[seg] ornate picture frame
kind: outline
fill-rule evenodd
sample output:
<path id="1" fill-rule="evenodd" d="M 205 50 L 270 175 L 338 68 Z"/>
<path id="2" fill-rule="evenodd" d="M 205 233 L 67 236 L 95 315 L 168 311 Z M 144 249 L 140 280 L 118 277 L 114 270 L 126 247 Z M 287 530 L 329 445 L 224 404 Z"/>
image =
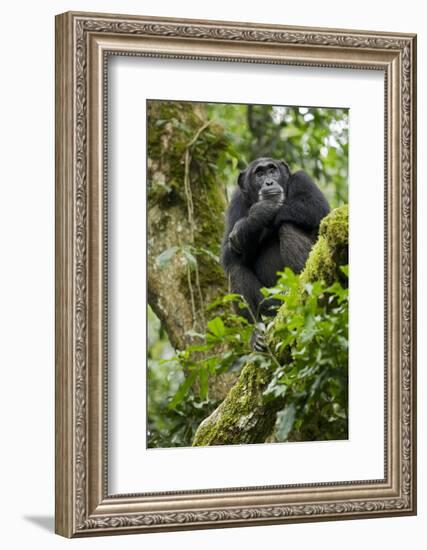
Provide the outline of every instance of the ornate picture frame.
<path id="1" fill-rule="evenodd" d="M 56 17 L 56 510 L 56 533 L 68 537 L 256 525 L 280 523 L 408 515 L 416 514 L 416 109 L 416 36 L 411 34 L 306 28 L 237 23 L 67 12 Z M 106 124 L 107 110 L 107 60 L 110 55 L 237 62 L 258 63 L 374 70 L 384 72 L 385 174 L 385 259 L 386 294 L 385 327 L 385 418 L 384 479 L 290 485 L 118 495 L 108 494 L 108 434 L 106 306 L 105 270 L 107 261 L 105 195 L 107 138 Z"/>

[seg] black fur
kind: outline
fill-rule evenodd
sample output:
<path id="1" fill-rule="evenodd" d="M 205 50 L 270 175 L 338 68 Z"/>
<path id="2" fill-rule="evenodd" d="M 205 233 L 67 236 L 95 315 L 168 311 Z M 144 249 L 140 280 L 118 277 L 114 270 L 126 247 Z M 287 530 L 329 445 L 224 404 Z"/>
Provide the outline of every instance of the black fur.
<path id="1" fill-rule="evenodd" d="M 222 245 L 221 262 L 229 279 L 231 292 L 243 295 L 251 310 L 242 312 L 249 321 L 259 320 L 261 314 L 271 314 L 271 308 L 277 306 L 274 300 L 264 300 L 260 291 L 262 287 L 274 286 L 277 279 L 277 272 L 289 267 L 298 274 L 303 268 L 311 248 L 317 237 L 320 221 L 329 213 L 329 205 L 322 192 L 306 173 L 301 171 L 292 174 L 284 162 L 268 158 L 259 158 L 250 163 L 246 169 L 239 175 L 238 186 L 233 195 L 226 214 L 226 229 Z"/>

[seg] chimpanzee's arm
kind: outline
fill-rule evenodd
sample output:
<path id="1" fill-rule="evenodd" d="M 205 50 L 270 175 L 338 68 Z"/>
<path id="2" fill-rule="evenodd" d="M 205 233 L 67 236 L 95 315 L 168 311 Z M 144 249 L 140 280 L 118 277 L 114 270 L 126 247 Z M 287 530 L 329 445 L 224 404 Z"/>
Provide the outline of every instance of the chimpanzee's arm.
<path id="1" fill-rule="evenodd" d="M 246 204 L 243 197 L 237 191 L 231 201 L 227 213 L 227 225 L 221 251 L 221 262 L 228 277 L 231 292 L 240 294 L 246 299 L 250 312 L 246 309 L 241 312 L 251 323 L 259 317 L 259 304 L 264 299 L 260 291 L 262 285 L 250 267 L 250 260 L 257 250 L 259 241 L 265 228 L 264 223 L 268 216 L 263 217 L 261 210 L 253 212 Z M 274 215 L 270 213 L 268 218 L 269 222 Z"/>
<path id="2" fill-rule="evenodd" d="M 274 225 L 277 229 L 285 222 L 293 223 L 302 228 L 308 231 L 317 230 L 321 221 L 330 211 L 329 205 L 324 195 L 310 177 L 304 171 L 298 171 L 290 177 L 288 184 L 288 191 L 287 196 L 283 205 L 277 213 L 274 220 Z"/>
<path id="3" fill-rule="evenodd" d="M 227 212 L 226 231 L 224 245 L 228 242 L 230 247 L 236 254 L 241 255 L 241 260 L 244 262 L 249 259 L 256 250 L 259 242 L 265 233 L 265 228 L 272 223 L 277 212 L 281 204 L 271 200 L 263 200 L 256 203 L 249 207 L 241 194 L 238 190 L 233 196 Z"/>

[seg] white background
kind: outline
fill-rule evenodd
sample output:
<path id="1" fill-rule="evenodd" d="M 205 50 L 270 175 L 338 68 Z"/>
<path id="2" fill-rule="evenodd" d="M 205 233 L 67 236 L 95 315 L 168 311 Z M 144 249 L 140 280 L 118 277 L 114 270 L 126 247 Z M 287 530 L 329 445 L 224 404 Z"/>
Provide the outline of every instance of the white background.
<path id="1" fill-rule="evenodd" d="M 138 2 L 124 1 L 46 2 L 38 4 L 16 0 L 2 6 L 2 51 L 1 118 L 2 184 L 0 225 L 2 259 L 1 280 L 1 357 L 2 377 L 0 402 L 2 446 L 0 475 L 2 532 L 1 543 L 4 548 L 35 548 L 52 549 L 68 547 L 137 548 L 163 549 L 170 545 L 180 549 L 231 547 L 235 544 L 250 550 L 265 545 L 306 549 L 312 547 L 331 550 L 381 547 L 387 549 L 424 548 L 423 536 L 427 530 L 426 505 L 425 447 L 426 439 L 426 407 L 422 399 L 426 389 L 426 379 L 424 367 L 426 350 L 425 325 L 426 296 L 422 282 L 425 278 L 426 250 L 424 213 L 427 207 L 425 189 L 425 164 L 421 154 L 426 148 L 425 136 L 426 116 L 424 105 L 419 105 L 419 167 L 418 171 L 419 191 L 419 390 L 419 515 L 415 517 L 173 533 L 67 541 L 53 535 L 54 485 L 54 410 L 53 406 L 54 330 L 53 298 L 54 276 L 54 30 L 53 15 L 69 9 L 184 17 L 239 20 L 258 22 L 419 32 L 419 63 L 418 84 L 419 96 L 425 95 L 425 54 L 422 3 L 415 0 L 396 3 L 384 0 L 373 3 L 365 0 L 344 5 L 341 1 L 318 2 L 307 0 L 291 4 L 268 0 L 258 3 L 220 1 L 210 2 L 161 0 Z"/>
<path id="2" fill-rule="evenodd" d="M 384 73 L 377 71 L 360 71 L 227 63 L 203 63 L 191 61 L 117 57 L 110 60 L 109 165 L 109 319 L 109 419 L 109 493 L 113 494 L 190 489 L 272 485 L 351 480 L 382 479 L 384 475 L 383 413 L 384 407 L 383 271 L 384 181 Z M 146 97 L 155 98 L 254 103 L 260 100 L 268 104 L 343 106 L 349 108 L 350 128 L 350 276 L 349 441 L 317 442 L 247 446 L 241 445 L 202 448 L 146 449 L 141 427 L 146 423 L 145 379 L 146 355 L 144 338 L 146 290 L 141 281 L 146 281 L 145 236 L 145 159 L 141 151 L 145 145 Z M 255 464 L 268 464 L 269 468 L 256 468 Z"/>

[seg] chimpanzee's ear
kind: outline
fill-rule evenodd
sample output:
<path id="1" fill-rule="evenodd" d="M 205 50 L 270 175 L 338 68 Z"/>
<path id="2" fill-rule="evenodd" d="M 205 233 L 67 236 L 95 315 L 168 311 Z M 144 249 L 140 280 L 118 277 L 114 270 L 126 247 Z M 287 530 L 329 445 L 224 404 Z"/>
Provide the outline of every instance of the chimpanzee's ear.
<path id="1" fill-rule="evenodd" d="M 243 191 L 245 188 L 245 183 L 247 172 L 247 170 L 245 169 L 239 173 L 238 180 L 238 184 L 241 190 Z"/>
<path id="2" fill-rule="evenodd" d="M 280 161 L 280 163 L 284 168 L 284 170 L 287 176 L 289 177 L 291 176 L 291 172 L 289 167 L 287 163 L 283 161 Z"/>

